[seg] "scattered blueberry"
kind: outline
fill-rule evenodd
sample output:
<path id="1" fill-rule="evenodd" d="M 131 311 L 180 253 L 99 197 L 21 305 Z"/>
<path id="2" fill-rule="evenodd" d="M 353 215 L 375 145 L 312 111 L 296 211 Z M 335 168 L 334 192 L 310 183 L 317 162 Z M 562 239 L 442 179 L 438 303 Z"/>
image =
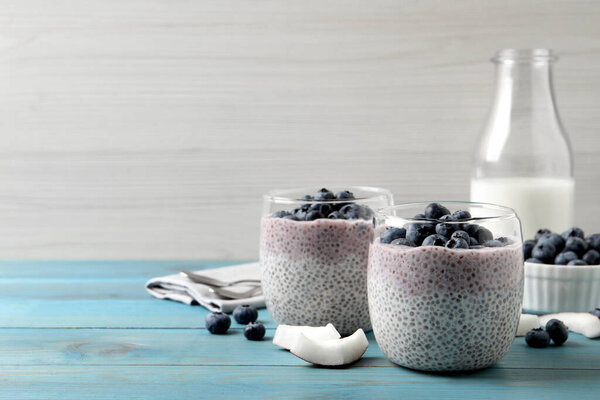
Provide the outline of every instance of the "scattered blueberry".
<path id="1" fill-rule="evenodd" d="M 339 211 L 335 211 L 331 213 L 328 216 L 329 219 L 344 219 L 344 217 Z"/>
<path id="2" fill-rule="evenodd" d="M 402 228 L 394 227 L 392 227 L 387 229 L 382 233 L 380 238 L 380 242 L 385 243 L 391 243 L 393 240 L 406 237 L 406 229 Z"/>
<path id="3" fill-rule="evenodd" d="M 557 255 L 554 260 L 554 264 L 561 265 L 566 265 L 570 262 L 578 259 L 578 258 L 577 254 L 572 251 L 566 251 Z"/>
<path id="4" fill-rule="evenodd" d="M 319 201 L 324 201 L 331 200 L 335 199 L 335 195 L 330 191 L 325 188 L 323 188 L 319 190 L 314 198 L 314 200 Z"/>
<path id="5" fill-rule="evenodd" d="M 537 258 L 532 258 L 534 257 L 530 258 L 529 258 L 524 261 L 531 263 L 543 264 L 545 263 L 541 260 Z"/>
<path id="6" fill-rule="evenodd" d="M 539 259 L 547 263 L 552 262 L 556 255 L 556 250 L 553 244 L 549 242 L 542 242 L 544 243 L 539 243 L 533 248 L 532 253 L 532 257 Z"/>
<path id="7" fill-rule="evenodd" d="M 451 236 L 451 238 L 460 238 L 466 241 L 470 242 L 470 237 L 467 232 L 460 230 L 456 230 Z M 477 244 L 479 243 L 474 243 Z"/>
<path id="8" fill-rule="evenodd" d="M 258 341 L 262 340 L 265 335 L 265 328 L 263 324 L 259 322 L 250 322 L 244 329 L 244 335 L 246 339 L 254 341 Z"/>
<path id="9" fill-rule="evenodd" d="M 600 264 L 600 252 L 597 251 L 593 249 L 589 250 L 588 250 L 582 258 L 582 260 L 586 262 L 589 265 L 596 265 Z"/>
<path id="10" fill-rule="evenodd" d="M 222 334 L 226 333 L 229 328 L 231 324 L 231 320 L 229 316 L 221 312 L 212 312 L 206 316 L 205 321 L 205 326 L 208 331 L 213 334 Z"/>
<path id="11" fill-rule="evenodd" d="M 258 312 L 256 308 L 252 306 L 248 305 L 240 305 L 235 308 L 233 312 L 233 316 L 237 323 L 242 324 L 247 324 L 256 321 L 258 317 Z"/>
<path id="12" fill-rule="evenodd" d="M 577 259 L 575 260 L 570 261 L 567 265 L 572 266 L 581 266 L 588 265 L 585 261 Z"/>
<path id="13" fill-rule="evenodd" d="M 538 244 L 543 242 L 548 241 L 553 244 L 556 250 L 556 252 L 560 252 L 564 249 L 565 245 L 565 241 L 562 236 L 555 233 L 551 233 L 541 236 L 538 240 Z"/>
<path id="14" fill-rule="evenodd" d="M 471 219 L 472 217 L 469 211 L 464 210 L 461 210 L 457 211 L 453 214 L 451 215 L 457 220 L 464 220 Z"/>
<path id="15" fill-rule="evenodd" d="M 582 238 L 574 236 L 570 236 L 566 241 L 565 247 L 565 251 L 573 251 L 581 257 L 585 254 L 588 248 L 588 244 Z"/>
<path id="16" fill-rule="evenodd" d="M 538 241 L 541 237 L 552 233 L 552 231 L 548 229 L 544 228 L 542 228 L 537 231 L 535 235 L 535 241 Z"/>
<path id="17" fill-rule="evenodd" d="M 441 235 L 437 234 L 433 234 L 425 238 L 422 243 L 422 246 L 445 246 L 447 241 L 448 241 L 447 238 Z"/>
<path id="18" fill-rule="evenodd" d="M 408 239 L 404 238 L 400 238 L 396 239 L 395 238 L 392 242 L 391 240 L 391 244 L 396 245 L 401 245 L 414 247 L 414 244 L 409 241 Z"/>
<path id="19" fill-rule="evenodd" d="M 552 319 L 547 322 L 545 327 L 546 331 L 549 335 L 555 345 L 559 346 L 563 344 L 563 343 L 567 341 L 569 332 L 568 329 L 562 321 L 556 319 Z"/>
<path id="20" fill-rule="evenodd" d="M 544 348 L 548 346 L 550 342 L 550 336 L 547 332 L 540 328 L 530 330 L 526 335 L 525 338 L 526 343 L 531 347 L 536 348 Z"/>
<path id="21" fill-rule="evenodd" d="M 532 240 L 526 240 L 523 244 L 524 259 L 526 259 L 531 258 L 531 254 L 532 250 L 535 246 L 536 245 L 536 241 Z"/>
<path id="22" fill-rule="evenodd" d="M 355 199 L 355 198 L 352 192 L 345 190 L 346 191 L 341 191 L 336 194 L 335 197 L 338 200 L 351 200 Z"/>
<path id="23" fill-rule="evenodd" d="M 446 247 L 452 249 L 468 249 L 469 245 L 467 241 L 461 238 L 457 237 L 458 238 L 453 238 L 449 240 L 446 244 Z"/>
<path id="24" fill-rule="evenodd" d="M 591 314 L 597 316 L 599 319 L 600 317 L 600 308 L 595 308 L 594 310 L 590 311 Z"/>
<path id="25" fill-rule="evenodd" d="M 583 239 L 584 239 L 584 231 L 577 227 L 573 227 L 562 233 L 562 236 L 566 242 L 570 237 L 577 237 Z"/>
<path id="26" fill-rule="evenodd" d="M 438 219 L 443 216 L 446 215 L 450 214 L 450 212 L 447 208 L 442 205 L 438 203 L 431 203 L 425 208 L 424 215 L 427 218 L 434 219 Z"/>

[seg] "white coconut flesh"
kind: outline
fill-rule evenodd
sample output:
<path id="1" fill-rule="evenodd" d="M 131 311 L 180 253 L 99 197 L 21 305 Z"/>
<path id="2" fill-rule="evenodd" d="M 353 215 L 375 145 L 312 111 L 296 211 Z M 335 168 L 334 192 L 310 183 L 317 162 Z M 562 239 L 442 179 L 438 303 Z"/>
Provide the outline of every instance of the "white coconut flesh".
<path id="1" fill-rule="evenodd" d="M 537 315 L 529 314 L 521 314 L 516 335 L 517 337 L 524 336 L 532 329 L 540 328 L 541 324 Z"/>
<path id="2" fill-rule="evenodd" d="M 328 366 L 340 366 L 352 363 L 360 359 L 365 352 L 368 346 L 368 341 L 363 330 L 359 328 L 355 333 L 350 336 L 340 339 L 318 339 L 310 338 L 301 332 L 291 349 L 291 353 L 304 360 L 315 365 Z"/>
<path id="3" fill-rule="evenodd" d="M 316 340 L 339 339 L 341 336 L 334 326 L 330 323 L 323 327 L 301 326 L 283 325 L 279 325 L 276 330 L 273 340 L 273 344 L 288 350 L 290 350 L 300 334 L 304 334 L 308 338 Z"/>

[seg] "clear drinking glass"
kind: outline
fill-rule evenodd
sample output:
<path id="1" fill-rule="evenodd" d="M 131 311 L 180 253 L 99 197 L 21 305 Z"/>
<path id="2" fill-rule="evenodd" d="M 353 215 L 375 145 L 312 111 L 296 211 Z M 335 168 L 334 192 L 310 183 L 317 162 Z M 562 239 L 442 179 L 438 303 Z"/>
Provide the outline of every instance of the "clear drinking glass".
<path id="1" fill-rule="evenodd" d="M 462 216 L 460 220 L 452 219 L 445 220 L 427 219 L 415 215 L 423 212 L 428 203 L 415 203 L 393 206 L 376 211 L 376 230 L 370 250 L 368 269 L 368 301 L 372 325 L 376 340 L 383 353 L 394 363 L 413 369 L 432 371 L 472 370 L 486 367 L 500 360 L 508 351 L 515 337 L 521 311 L 524 276 L 524 268 L 520 222 L 513 210 L 505 207 L 481 203 L 457 202 L 440 203 L 451 211 L 465 210 L 480 217 Z M 469 248 L 448 248 L 448 240 L 456 230 L 468 234 Z M 429 234 L 442 231 L 442 227 L 448 236 L 433 245 L 416 245 Z M 397 228 L 396 240 L 389 243 L 391 228 Z M 416 232 L 421 238 L 415 244 Z"/>
<path id="2" fill-rule="evenodd" d="M 260 260 L 262 285 L 267 308 L 274 321 L 279 324 L 321 326 L 332 323 L 342 335 L 351 334 L 359 328 L 370 331 L 366 285 L 366 278 L 368 251 L 374 230 L 373 210 L 392 204 L 392 194 L 384 189 L 366 187 L 332 188 L 333 194 L 347 189 L 354 198 L 330 199 L 317 200 L 304 197 L 318 193 L 317 188 L 308 188 L 271 192 L 264 196 L 264 206 L 260 237 Z M 310 212 L 319 209 L 323 217 L 311 220 L 315 215 L 307 217 Z M 327 217 L 336 212 L 333 219 Z"/>
<path id="3" fill-rule="evenodd" d="M 554 231 L 563 231 L 573 225 L 574 203 L 574 187 L 572 155 L 568 138 L 560 119 L 554 96 L 552 67 L 558 58 L 549 49 L 527 49 L 523 50 L 507 49 L 499 52 L 492 60 L 496 68 L 496 82 L 495 95 L 487 123 L 475 149 L 471 181 L 471 200 L 505 205 L 515 209 L 522 222 L 524 237 L 530 240 L 539 228 L 548 228 Z"/>

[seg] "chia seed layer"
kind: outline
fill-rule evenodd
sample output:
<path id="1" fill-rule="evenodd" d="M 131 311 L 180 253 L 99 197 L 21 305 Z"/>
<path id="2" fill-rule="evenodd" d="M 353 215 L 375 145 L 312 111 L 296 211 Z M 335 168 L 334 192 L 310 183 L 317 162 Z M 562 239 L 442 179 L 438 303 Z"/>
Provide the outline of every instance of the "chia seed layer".
<path id="1" fill-rule="evenodd" d="M 371 330 L 367 297 L 367 265 L 369 246 L 373 236 L 372 223 L 362 220 L 338 220 L 320 219 L 313 221 L 296 221 L 278 218 L 264 217 L 261 223 L 260 258 L 263 291 L 267 308 L 274 321 L 279 324 L 321 326 L 332 323 L 342 335 L 351 334 L 359 328 Z"/>
<path id="2" fill-rule="evenodd" d="M 509 246 L 474 250 L 462 249 L 449 249 L 435 246 L 413 247 L 383 244 L 376 240 L 370 250 L 368 269 L 368 287 L 369 307 L 373 329 L 377 342 L 385 355 L 394 363 L 413 369 L 436 371 L 465 370 L 484 368 L 500 360 L 508 351 L 514 339 L 521 310 L 523 291 L 523 256 L 520 242 Z"/>

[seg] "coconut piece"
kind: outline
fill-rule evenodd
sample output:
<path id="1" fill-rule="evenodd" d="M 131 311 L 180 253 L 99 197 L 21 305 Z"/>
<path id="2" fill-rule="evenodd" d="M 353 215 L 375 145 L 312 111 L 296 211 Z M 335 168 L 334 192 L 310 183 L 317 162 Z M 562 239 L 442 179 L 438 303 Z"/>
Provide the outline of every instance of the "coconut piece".
<path id="1" fill-rule="evenodd" d="M 307 338 L 318 340 L 335 339 L 339 339 L 341 336 L 334 326 L 330 323 L 323 327 L 302 326 L 282 325 L 278 325 L 272 343 L 287 350 L 290 350 L 300 334 L 304 334 Z"/>
<path id="2" fill-rule="evenodd" d="M 340 366 L 352 363 L 360 359 L 365 352 L 368 346 L 368 341 L 362 329 L 358 329 L 355 333 L 347 337 L 340 339 L 318 339 L 310 338 L 301 332 L 290 350 L 292 354 L 312 364 L 323 366 Z"/>
<path id="3" fill-rule="evenodd" d="M 518 337 L 525 336 L 527 332 L 531 330 L 531 329 L 540 328 L 541 324 L 537 315 L 529 314 L 521 314 L 516 335 Z"/>

